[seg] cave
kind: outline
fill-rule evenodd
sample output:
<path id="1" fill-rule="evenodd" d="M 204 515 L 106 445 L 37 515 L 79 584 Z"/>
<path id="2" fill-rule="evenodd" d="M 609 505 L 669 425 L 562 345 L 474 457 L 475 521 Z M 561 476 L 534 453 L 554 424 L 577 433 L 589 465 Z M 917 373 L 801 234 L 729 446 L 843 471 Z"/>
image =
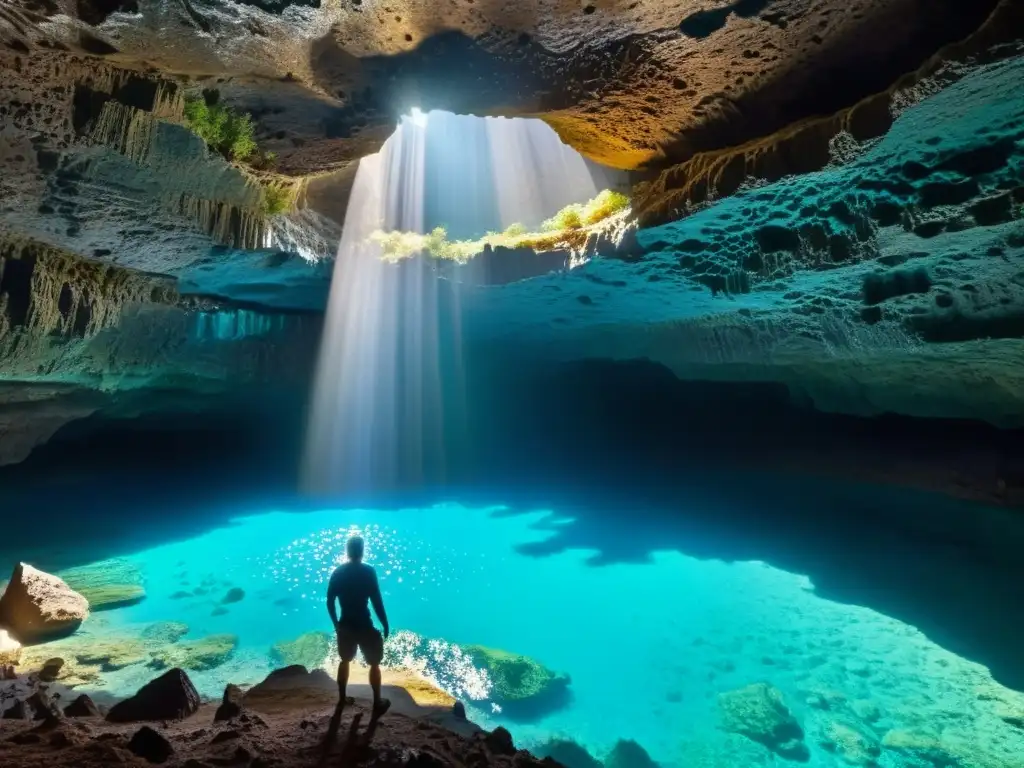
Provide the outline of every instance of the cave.
<path id="1" fill-rule="evenodd" d="M 806 765 L 812 768 L 1021 768 L 1024 757 L 1024 6 L 1015 0 L 569 2 L 230 0 L 60 3 L 8 0 L 0 11 L 0 728 L 3 766 L 249 766 L 674 768 Z"/>

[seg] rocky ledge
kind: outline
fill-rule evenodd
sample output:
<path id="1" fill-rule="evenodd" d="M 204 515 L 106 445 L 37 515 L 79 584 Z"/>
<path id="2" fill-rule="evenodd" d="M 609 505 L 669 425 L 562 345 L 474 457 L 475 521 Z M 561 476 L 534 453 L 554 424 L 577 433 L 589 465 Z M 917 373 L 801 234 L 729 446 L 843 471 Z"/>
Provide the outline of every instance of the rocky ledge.
<path id="1" fill-rule="evenodd" d="M 278 670 L 247 691 L 229 684 L 220 703 L 202 703 L 185 671 L 173 668 L 145 686 L 134 696 L 108 708 L 55 683 L 45 683 L 45 671 L 0 681 L 0 704 L 4 765 L 13 768 L 47 765 L 86 768 L 115 765 L 142 766 L 155 763 L 193 768 L 230 765 L 260 768 L 337 764 L 372 766 L 442 766 L 453 765 L 530 767 L 543 763 L 526 751 L 516 750 L 511 737 L 502 727 L 488 734 L 467 721 L 461 708 L 418 706 L 404 689 L 386 686 L 393 710 L 375 724 L 370 722 L 369 702 L 351 698 L 341 714 L 334 707 L 338 690 L 327 675 L 297 666 Z M 548 758 L 544 765 L 558 765 Z"/>

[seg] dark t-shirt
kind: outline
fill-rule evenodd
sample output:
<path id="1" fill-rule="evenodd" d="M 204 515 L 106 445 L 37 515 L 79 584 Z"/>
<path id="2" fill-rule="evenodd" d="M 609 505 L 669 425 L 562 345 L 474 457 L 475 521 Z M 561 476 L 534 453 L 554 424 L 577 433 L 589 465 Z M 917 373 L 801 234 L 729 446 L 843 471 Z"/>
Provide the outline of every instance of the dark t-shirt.
<path id="1" fill-rule="evenodd" d="M 363 628 L 372 627 L 368 602 L 379 595 L 379 586 L 374 569 L 365 563 L 349 562 L 336 568 L 330 579 L 328 594 L 338 598 L 341 606 L 340 624 L 350 628 Z"/>

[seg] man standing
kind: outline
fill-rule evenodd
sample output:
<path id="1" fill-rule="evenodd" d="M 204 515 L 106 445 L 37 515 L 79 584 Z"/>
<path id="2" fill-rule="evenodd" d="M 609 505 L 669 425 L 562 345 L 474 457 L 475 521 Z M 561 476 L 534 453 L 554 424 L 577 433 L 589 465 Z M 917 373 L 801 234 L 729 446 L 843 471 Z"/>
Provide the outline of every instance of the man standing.
<path id="1" fill-rule="evenodd" d="M 338 681 L 340 698 L 338 709 L 339 714 L 345 703 L 350 664 L 359 649 L 370 666 L 369 679 L 373 695 L 372 720 L 376 720 L 388 710 L 391 701 L 381 698 L 381 664 L 383 653 L 383 640 L 389 636 L 389 627 L 375 570 L 370 566 L 363 563 L 364 543 L 360 536 L 352 536 L 346 544 L 347 562 L 337 567 L 330 578 L 327 598 L 328 612 L 336 629 L 339 655 Z M 371 603 L 383 631 L 379 631 L 373 626 L 367 602 Z M 341 619 L 337 615 L 336 600 L 341 606 Z"/>

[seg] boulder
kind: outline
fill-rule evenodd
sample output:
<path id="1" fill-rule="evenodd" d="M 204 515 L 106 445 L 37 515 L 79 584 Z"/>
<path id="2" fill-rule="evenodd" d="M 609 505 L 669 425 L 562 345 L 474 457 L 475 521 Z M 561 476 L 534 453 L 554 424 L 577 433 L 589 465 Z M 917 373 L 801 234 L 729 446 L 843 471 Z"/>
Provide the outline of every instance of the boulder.
<path id="1" fill-rule="evenodd" d="M 785 703 L 781 692 L 767 683 L 756 683 L 737 690 L 719 694 L 718 701 L 724 730 L 744 736 L 763 745 L 780 756 L 790 760 L 807 761 L 809 756 L 802 728 Z"/>
<path id="2" fill-rule="evenodd" d="M 227 661 L 237 647 L 238 637 L 230 634 L 219 634 L 188 642 L 179 642 L 151 652 L 151 665 L 156 668 L 175 667 L 197 671 L 213 669 Z"/>
<path id="3" fill-rule="evenodd" d="M 58 574 L 72 589 L 81 594 L 88 600 L 91 610 L 96 611 L 108 610 L 135 604 L 145 599 L 146 595 L 141 571 L 138 566 L 127 560 L 115 558 L 61 571 Z"/>
<path id="4" fill-rule="evenodd" d="M 112 722 L 129 722 L 159 720 L 182 719 L 192 715 L 198 710 L 200 703 L 199 695 L 185 671 L 179 668 L 174 668 L 146 684 L 132 697 L 116 704 L 111 708 L 106 719 Z"/>
<path id="5" fill-rule="evenodd" d="M 21 644 L 16 640 L 10 636 L 6 630 L 0 629 L 0 667 L 11 666 L 15 666 L 19 664 L 21 656 Z"/>
<path id="6" fill-rule="evenodd" d="M 133 735 L 128 745 L 129 750 L 136 755 L 152 763 L 163 763 L 175 752 L 169 741 L 159 733 L 146 725 Z"/>
<path id="7" fill-rule="evenodd" d="M 216 712 L 214 718 L 215 722 L 230 720 L 236 717 L 242 713 L 242 700 L 244 695 L 241 689 L 237 686 L 233 684 L 228 684 L 225 689 L 221 703 Z"/>
<path id="8" fill-rule="evenodd" d="M 475 665 L 487 671 L 492 687 L 490 693 L 490 699 L 503 708 L 503 713 L 512 718 L 533 718 L 565 705 L 569 698 L 569 677 L 556 673 L 529 657 L 500 650 L 477 645 L 469 645 L 462 648 L 470 657 Z"/>
<path id="9" fill-rule="evenodd" d="M 23 644 L 36 643 L 73 633 L 89 615 L 89 604 L 85 597 L 71 589 L 62 579 L 34 568 L 24 563 L 19 563 L 15 568 L 10 581 L 0 601 L 0 624 L 4 625 L 13 637 Z"/>
<path id="10" fill-rule="evenodd" d="M 64 715 L 67 717 L 97 717 L 101 716 L 100 710 L 88 695 L 81 694 L 64 709 Z"/>
<path id="11" fill-rule="evenodd" d="M 336 706 L 338 699 L 338 689 L 337 682 L 321 669 L 310 671 L 300 665 L 294 665 L 282 669 L 274 670 L 262 681 L 248 690 L 243 699 L 243 703 L 246 708 L 269 714 L 301 708 L 309 709 Z"/>
<path id="12" fill-rule="evenodd" d="M 333 637 L 324 632 L 314 631 L 302 635 L 291 641 L 283 641 L 274 645 L 271 650 L 271 658 L 276 665 L 285 666 L 300 665 L 310 669 L 315 669 L 321 667 L 328 657 L 335 646 Z"/>

